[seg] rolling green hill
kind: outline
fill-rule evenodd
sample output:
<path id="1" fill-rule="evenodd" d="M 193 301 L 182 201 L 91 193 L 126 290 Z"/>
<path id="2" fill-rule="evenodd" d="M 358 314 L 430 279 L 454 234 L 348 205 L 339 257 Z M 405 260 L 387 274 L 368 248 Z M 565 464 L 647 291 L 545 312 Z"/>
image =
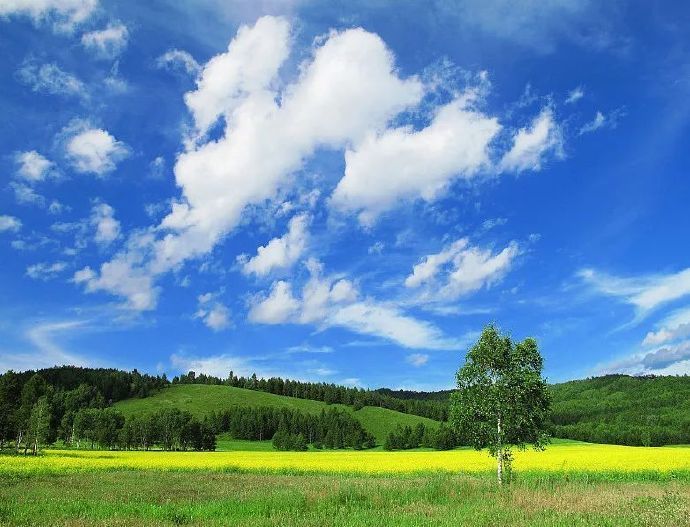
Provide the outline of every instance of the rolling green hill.
<path id="1" fill-rule="evenodd" d="M 252 390 L 218 385 L 185 384 L 168 386 L 150 397 L 129 399 L 116 403 L 115 407 L 126 416 L 150 413 L 165 408 L 175 408 L 188 411 L 199 418 L 213 411 L 220 411 L 234 405 L 258 407 L 263 406 L 280 408 L 285 407 L 313 414 L 320 413 L 322 409 L 334 407 L 350 412 L 381 444 L 389 432 L 396 428 L 398 424 L 403 426 L 408 425 L 414 426 L 420 422 L 428 426 L 437 426 L 438 422 L 426 418 L 377 407 L 366 407 L 356 410 L 346 405 L 328 405 L 324 402 L 290 397 Z"/>

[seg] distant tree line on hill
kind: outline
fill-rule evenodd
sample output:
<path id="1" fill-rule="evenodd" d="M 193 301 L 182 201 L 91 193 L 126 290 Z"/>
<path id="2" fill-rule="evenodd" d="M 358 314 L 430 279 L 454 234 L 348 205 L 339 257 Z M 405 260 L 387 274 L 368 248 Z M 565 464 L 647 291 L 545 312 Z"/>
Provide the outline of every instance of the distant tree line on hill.
<path id="1" fill-rule="evenodd" d="M 414 427 L 398 425 L 395 430 L 391 431 L 386 438 L 384 445 L 384 450 L 404 450 L 420 448 L 433 448 L 439 450 L 450 450 L 458 446 L 462 445 L 462 438 L 449 427 L 442 423 L 438 428 L 434 427 L 427 427 L 422 422 Z"/>
<path id="2" fill-rule="evenodd" d="M 657 446 L 671 444 L 690 444 L 690 376 L 646 376 L 608 375 L 600 377 L 563 383 L 551 386 L 552 408 L 551 419 L 553 424 L 552 433 L 554 437 L 566 438 L 591 442 L 641 446 Z"/>
<path id="3" fill-rule="evenodd" d="M 432 397 L 424 398 L 398 398 L 390 394 L 396 393 L 389 390 L 371 390 L 354 387 L 348 387 L 325 383 L 318 383 L 298 381 L 273 377 L 267 379 L 259 378 L 254 374 L 249 377 L 238 377 L 231 371 L 226 379 L 191 372 L 174 377 L 171 384 L 202 384 L 223 385 L 236 387 L 303 399 L 320 401 L 330 404 L 342 404 L 351 406 L 356 410 L 366 406 L 375 406 L 445 422 L 448 416 L 448 400 L 437 400 Z"/>
<path id="4" fill-rule="evenodd" d="M 155 377 L 134 371 L 128 372 L 111 369 L 92 369 L 66 366 L 44 369 L 39 372 L 29 371 L 18 373 L 10 371 L 0 375 L 0 449 L 9 442 L 36 450 L 39 444 L 50 444 L 71 434 L 76 414 L 83 409 L 103 409 L 117 401 L 133 397 L 144 397 L 168 384 L 166 377 Z"/>
<path id="5" fill-rule="evenodd" d="M 217 433 L 228 432 L 234 439 L 255 440 L 273 439 L 275 448 L 282 450 L 302 450 L 302 447 L 310 444 L 317 448 L 337 449 L 348 448 L 361 449 L 375 447 L 375 438 L 364 429 L 360 422 L 347 412 L 333 408 L 322 410 L 320 414 L 312 414 L 287 408 L 233 406 L 221 412 L 212 412 L 209 416 L 209 420 Z"/>

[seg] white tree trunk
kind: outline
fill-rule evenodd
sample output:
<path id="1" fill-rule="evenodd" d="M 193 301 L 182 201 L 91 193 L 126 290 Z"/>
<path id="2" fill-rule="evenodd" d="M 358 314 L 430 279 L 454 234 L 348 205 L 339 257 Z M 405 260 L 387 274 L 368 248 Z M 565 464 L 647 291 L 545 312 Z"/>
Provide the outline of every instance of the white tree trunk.
<path id="1" fill-rule="evenodd" d="M 498 448 L 497 451 L 497 476 L 499 485 L 503 485 L 503 455 L 502 432 L 502 423 L 500 415 L 499 415 L 497 423 Z"/>

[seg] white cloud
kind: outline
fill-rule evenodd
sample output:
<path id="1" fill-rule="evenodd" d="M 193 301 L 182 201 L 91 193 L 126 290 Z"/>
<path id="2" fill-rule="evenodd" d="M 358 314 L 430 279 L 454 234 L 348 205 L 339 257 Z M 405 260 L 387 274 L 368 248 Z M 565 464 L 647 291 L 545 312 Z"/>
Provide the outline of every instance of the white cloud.
<path id="1" fill-rule="evenodd" d="M 629 356 L 598 367 L 597 374 L 622 373 L 633 375 L 690 375 L 690 339 L 681 342 L 660 347 L 651 350 L 633 354 Z"/>
<path id="2" fill-rule="evenodd" d="M 617 277 L 591 269 L 584 269 L 578 272 L 578 276 L 601 294 L 618 298 L 636 308 L 638 318 L 642 318 L 655 309 L 663 305 L 686 296 L 690 294 L 690 267 L 676 273 L 661 275 L 652 275 L 633 277 Z"/>
<path id="3" fill-rule="evenodd" d="M 0 17 L 7 17 L 13 15 L 29 16 L 36 25 L 49 21 L 53 23 L 53 28 L 57 31 L 71 31 L 79 24 L 84 22 L 91 16 L 98 6 L 98 0 L 1 0 L 0 5 Z"/>
<path id="4" fill-rule="evenodd" d="M 172 70 L 181 69 L 190 75 L 196 76 L 201 71 L 201 67 L 197 61 L 193 58 L 191 54 L 186 51 L 177 49 L 171 49 L 162 55 L 157 59 L 156 63 L 159 68 L 172 69 Z"/>
<path id="5" fill-rule="evenodd" d="M 489 145 L 501 128 L 497 120 L 472 109 L 473 98 L 464 94 L 452 102 L 438 109 L 429 126 L 418 131 L 405 127 L 388 130 L 378 135 L 371 134 L 364 141 L 345 153 L 345 174 L 338 184 L 332 196 L 332 205 L 341 210 L 360 211 L 360 222 L 369 225 L 379 213 L 392 207 L 402 200 L 420 198 L 430 201 L 446 189 L 454 178 L 471 179 L 490 164 Z"/>
<path id="6" fill-rule="evenodd" d="M 513 171 L 519 173 L 526 170 L 539 171 L 549 154 L 553 153 L 556 157 L 561 157 L 563 140 L 560 127 L 555 120 L 551 108 L 547 107 L 531 122 L 530 126 L 517 130 L 513 136 L 513 147 L 504 155 L 499 164 L 499 169 L 505 171 Z"/>
<path id="7" fill-rule="evenodd" d="M 586 123 L 580 128 L 579 135 L 590 133 L 602 128 L 616 129 L 619 119 L 624 116 L 625 112 L 619 108 L 605 116 L 601 111 L 597 111 L 594 118 L 590 122 Z"/>
<path id="8" fill-rule="evenodd" d="M 690 337 L 690 308 L 687 307 L 676 310 L 662 320 L 658 325 L 657 331 L 651 331 L 647 333 L 643 342 L 643 346 L 657 346 L 676 341 Z"/>
<path id="9" fill-rule="evenodd" d="M 30 265 L 26 270 L 26 275 L 33 279 L 45 281 L 55 278 L 59 274 L 67 268 L 66 262 L 56 262 L 51 264 L 46 262 Z"/>
<path id="10" fill-rule="evenodd" d="M 411 354 L 406 357 L 406 362 L 416 367 L 420 367 L 427 364 L 429 358 L 429 354 L 414 353 L 416 354 Z"/>
<path id="11" fill-rule="evenodd" d="M 66 142 L 66 154 L 75 170 L 82 173 L 91 173 L 101 177 L 115 170 L 117 163 L 129 156 L 129 148 L 123 143 L 117 140 L 106 130 L 86 127 L 84 126 Z"/>
<path id="12" fill-rule="evenodd" d="M 256 323 L 273 324 L 291 323 L 300 324 L 313 324 L 323 327 L 341 327 L 357 333 L 379 337 L 409 348 L 420 349 L 458 349 L 458 341 L 446 338 L 440 330 L 431 324 L 414 318 L 403 313 L 397 306 L 378 302 L 370 298 L 359 299 L 359 294 L 351 281 L 342 278 L 323 276 L 321 263 L 311 259 L 307 264 L 311 277 L 303 287 L 300 298 L 293 296 L 291 283 L 283 281 L 275 282 L 267 296 L 255 298 L 249 312 L 249 320 Z"/>
<path id="13" fill-rule="evenodd" d="M 10 187 L 14 192 L 15 198 L 18 203 L 23 204 L 37 205 L 37 206 L 41 207 L 45 205 L 45 197 L 34 191 L 34 189 L 28 185 L 18 182 L 11 182 Z"/>
<path id="14" fill-rule="evenodd" d="M 71 210 L 71 207 L 64 204 L 57 200 L 52 200 L 49 206 L 48 205 L 48 210 L 49 214 L 54 215 L 58 215 L 65 211 Z"/>
<path id="15" fill-rule="evenodd" d="M 109 25 L 106 29 L 92 31 L 82 35 L 81 42 L 85 49 L 91 52 L 99 58 L 112 60 L 123 52 L 127 45 L 129 34 L 127 27 L 120 23 Z"/>
<path id="16" fill-rule="evenodd" d="M 270 240 L 267 245 L 259 247 L 255 256 L 247 260 L 245 255 L 242 270 L 244 274 L 254 274 L 258 276 L 265 276 L 273 271 L 287 269 L 297 262 L 306 249 L 308 238 L 307 228 L 310 220 L 309 214 L 304 213 L 293 217 L 289 222 L 288 231 L 284 236 Z"/>
<path id="17" fill-rule="evenodd" d="M 0 215 L 0 232 L 17 232 L 22 228 L 22 222 L 17 218 L 12 216 L 6 215 Z"/>
<path id="18" fill-rule="evenodd" d="M 449 301 L 474 292 L 502 280 L 511 268 L 515 259 L 520 253 L 519 244 L 514 241 L 498 252 L 469 245 L 468 238 L 462 238 L 446 246 L 441 252 L 425 256 L 420 262 L 413 267 L 412 273 L 405 280 L 406 287 L 411 288 L 425 287 L 419 298 L 420 301 Z"/>
<path id="19" fill-rule="evenodd" d="M 198 296 L 198 309 L 193 318 L 198 318 L 202 320 L 206 326 L 215 331 L 220 331 L 228 328 L 231 324 L 229 311 L 227 307 L 216 300 L 214 294 L 209 293 Z"/>
<path id="20" fill-rule="evenodd" d="M 249 360 L 245 358 L 233 356 L 227 354 L 205 357 L 199 357 L 189 356 L 179 353 L 171 355 L 170 359 L 173 367 L 178 370 L 185 373 L 189 371 L 193 371 L 197 374 L 201 373 L 222 378 L 227 378 L 231 370 L 237 375 L 244 376 L 248 376 L 255 372 Z"/>
<path id="21" fill-rule="evenodd" d="M 568 92 L 568 95 L 565 101 L 566 104 L 571 104 L 575 103 L 584 97 L 585 93 L 583 87 L 579 86 Z"/>
<path id="22" fill-rule="evenodd" d="M 90 220 L 91 225 L 95 228 L 94 240 L 99 244 L 104 245 L 108 245 L 120 237 L 120 222 L 114 216 L 114 209 L 109 205 L 105 203 L 97 203 L 92 208 Z"/>
<path id="23" fill-rule="evenodd" d="M 31 87 L 33 92 L 55 95 L 87 97 L 87 92 L 85 86 L 77 77 L 62 70 L 55 64 L 45 64 L 39 65 L 33 62 L 25 62 L 17 72 L 17 78 L 23 83 Z"/>
<path id="24" fill-rule="evenodd" d="M 157 156 L 149 165 L 149 177 L 156 179 L 160 179 L 164 177 L 164 173 L 166 166 L 165 159 L 161 156 Z"/>
<path id="25" fill-rule="evenodd" d="M 265 297 L 260 299 L 256 299 L 249 312 L 248 316 L 249 320 L 256 323 L 271 324 L 280 324 L 288 321 L 299 308 L 299 303 L 294 297 L 292 293 L 291 285 L 287 282 L 281 280 L 274 283 L 269 294 Z"/>
<path id="26" fill-rule="evenodd" d="M 53 174 L 55 166 L 53 162 L 49 160 L 39 153 L 35 151 L 27 151 L 25 152 L 17 152 L 15 155 L 15 161 L 19 167 L 17 173 L 22 178 L 30 182 L 40 182 Z"/>

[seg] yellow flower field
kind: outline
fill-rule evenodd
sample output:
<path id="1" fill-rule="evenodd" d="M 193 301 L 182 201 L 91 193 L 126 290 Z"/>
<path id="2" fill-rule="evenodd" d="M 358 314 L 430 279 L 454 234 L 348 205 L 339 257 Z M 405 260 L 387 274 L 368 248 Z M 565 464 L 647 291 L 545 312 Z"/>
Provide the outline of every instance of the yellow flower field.
<path id="1" fill-rule="evenodd" d="M 0 456 L 0 473 L 64 472 L 86 470 L 131 469 L 196 470 L 291 470 L 309 472 L 384 474 L 396 474 L 438 470 L 473 473 L 494 470 L 494 461 L 487 453 L 468 450 L 417 452 L 350 451 L 296 452 L 146 452 L 48 450 L 40 457 Z M 653 471 L 665 472 L 676 471 L 690 471 L 690 447 L 633 447 L 576 443 L 554 444 L 542 452 L 527 451 L 515 453 L 514 469 L 520 471 L 597 472 L 607 471 L 624 472 Z"/>

